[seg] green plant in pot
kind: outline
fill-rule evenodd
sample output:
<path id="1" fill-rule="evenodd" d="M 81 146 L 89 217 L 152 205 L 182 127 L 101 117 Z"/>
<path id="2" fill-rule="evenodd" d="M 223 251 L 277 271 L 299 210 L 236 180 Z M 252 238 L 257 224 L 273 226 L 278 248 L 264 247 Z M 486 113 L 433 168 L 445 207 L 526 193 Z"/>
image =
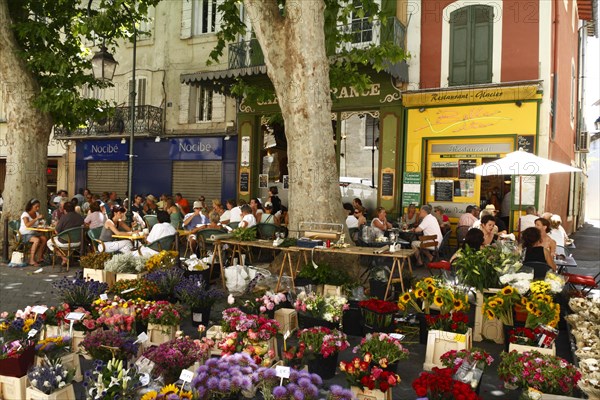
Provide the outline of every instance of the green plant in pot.
<path id="1" fill-rule="evenodd" d="M 236 229 L 231 232 L 232 236 L 235 240 L 242 241 L 252 241 L 256 239 L 257 232 L 255 227 L 246 228 L 242 227 Z"/>
<path id="2" fill-rule="evenodd" d="M 320 285 L 325 284 L 338 286 L 342 286 L 353 281 L 348 274 L 348 273 L 341 269 L 332 267 L 330 264 L 324 263 L 319 263 L 316 269 L 313 265 L 305 265 L 298 274 L 296 277 L 308 279 L 314 284 Z"/>
<path id="3" fill-rule="evenodd" d="M 113 255 L 111 253 L 101 252 L 97 252 L 95 253 L 91 253 L 87 255 L 81 257 L 80 264 L 82 268 L 98 270 L 103 270 L 105 267 L 105 263 L 112 258 Z"/>
<path id="4" fill-rule="evenodd" d="M 500 287 L 498 273 L 495 268 L 495 263 L 499 260 L 498 255 L 502 251 L 490 246 L 484 248 L 480 250 L 476 250 L 466 245 L 465 248 L 459 250 L 457 258 L 453 262 L 459 281 L 463 284 L 472 287 L 477 291 L 481 292 L 485 289 Z"/>

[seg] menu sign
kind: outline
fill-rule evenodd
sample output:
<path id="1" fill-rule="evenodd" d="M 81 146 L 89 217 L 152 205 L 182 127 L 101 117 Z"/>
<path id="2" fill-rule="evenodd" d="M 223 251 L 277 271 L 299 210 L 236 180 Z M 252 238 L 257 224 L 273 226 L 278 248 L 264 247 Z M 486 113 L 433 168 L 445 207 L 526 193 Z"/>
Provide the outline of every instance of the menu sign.
<path id="1" fill-rule="evenodd" d="M 459 162 L 459 178 L 462 179 L 474 179 L 475 177 L 473 173 L 471 173 L 465 172 L 470 169 L 475 168 L 477 165 L 477 160 L 473 159 L 460 159 Z"/>
<path id="2" fill-rule="evenodd" d="M 453 195 L 454 185 L 453 181 L 436 181 L 434 187 L 434 201 L 453 201 Z"/>
<path id="3" fill-rule="evenodd" d="M 240 177 L 239 192 L 242 193 L 248 193 L 249 191 L 249 172 L 242 172 L 240 173 Z"/>
<path id="4" fill-rule="evenodd" d="M 394 195 L 394 181 L 395 173 L 393 169 L 386 168 L 382 170 L 381 183 L 381 196 L 384 198 L 392 198 Z"/>

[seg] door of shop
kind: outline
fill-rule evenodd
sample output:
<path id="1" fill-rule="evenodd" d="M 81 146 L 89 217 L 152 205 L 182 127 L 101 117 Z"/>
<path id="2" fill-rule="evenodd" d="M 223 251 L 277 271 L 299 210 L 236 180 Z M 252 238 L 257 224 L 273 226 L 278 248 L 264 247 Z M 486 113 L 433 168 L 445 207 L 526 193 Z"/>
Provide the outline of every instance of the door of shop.
<path id="1" fill-rule="evenodd" d="M 87 167 L 87 186 L 90 191 L 95 194 L 100 194 L 105 191 L 110 192 L 115 191 L 120 198 L 124 199 L 126 198 L 125 194 L 127 190 L 128 176 L 128 167 L 127 162 L 117 162 L 103 161 L 101 162 L 88 162 Z"/>
<path id="2" fill-rule="evenodd" d="M 172 190 L 172 194 L 181 193 L 190 203 L 201 195 L 205 197 L 207 204 L 210 205 L 211 200 L 216 199 L 223 201 L 226 199 L 221 199 L 222 181 L 222 161 L 173 161 Z"/>

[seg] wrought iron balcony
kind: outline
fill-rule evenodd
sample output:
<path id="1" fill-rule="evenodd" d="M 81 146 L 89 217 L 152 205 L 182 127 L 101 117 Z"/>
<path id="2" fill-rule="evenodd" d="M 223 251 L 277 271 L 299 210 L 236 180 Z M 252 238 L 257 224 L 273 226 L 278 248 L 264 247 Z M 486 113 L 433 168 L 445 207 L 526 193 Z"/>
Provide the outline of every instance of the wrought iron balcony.
<path id="1" fill-rule="evenodd" d="M 353 48 L 365 48 L 372 45 L 378 46 L 384 43 L 392 42 L 405 50 L 406 27 L 395 17 L 388 17 L 383 25 L 382 20 L 375 20 L 370 22 L 367 18 L 355 20 L 347 25 L 338 25 L 338 30 L 345 35 L 349 35 L 350 41 L 342 46 L 344 47 L 338 47 L 338 51 L 343 48 L 350 50 Z M 230 44 L 229 49 L 228 65 L 229 69 L 235 69 L 260 66 L 265 64 L 262 50 L 257 39 L 252 39 Z"/>
<path id="2" fill-rule="evenodd" d="M 129 136 L 132 128 L 131 117 L 131 108 L 128 106 L 115 107 L 110 117 L 96 121 L 89 120 L 86 126 L 71 130 L 56 126 L 54 134 L 56 139 L 71 139 L 119 137 Z M 154 136 L 163 134 L 163 112 L 162 108 L 146 105 L 135 106 L 135 116 L 134 133 L 135 137 Z"/>

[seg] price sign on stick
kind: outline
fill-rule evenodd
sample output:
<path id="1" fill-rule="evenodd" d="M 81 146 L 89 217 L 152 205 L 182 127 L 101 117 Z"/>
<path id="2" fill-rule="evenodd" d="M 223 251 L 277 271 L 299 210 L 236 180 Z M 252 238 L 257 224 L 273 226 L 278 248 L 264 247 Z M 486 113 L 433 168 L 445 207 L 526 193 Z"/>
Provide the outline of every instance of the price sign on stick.
<path id="1" fill-rule="evenodd" d="M 37 305 L 39 306 L 34 306 L 31 310 L 33 313 L 38 314 L 43 314 L 47 311 L 48 307 L 44 306 L 43 306 Z"/>
<path id="2" fill-rule="evenodd" d="M 104 301 L 108 300 L 108 295 L 105 293 L 104 293 L 100 295 L 100 299 Z"/>

